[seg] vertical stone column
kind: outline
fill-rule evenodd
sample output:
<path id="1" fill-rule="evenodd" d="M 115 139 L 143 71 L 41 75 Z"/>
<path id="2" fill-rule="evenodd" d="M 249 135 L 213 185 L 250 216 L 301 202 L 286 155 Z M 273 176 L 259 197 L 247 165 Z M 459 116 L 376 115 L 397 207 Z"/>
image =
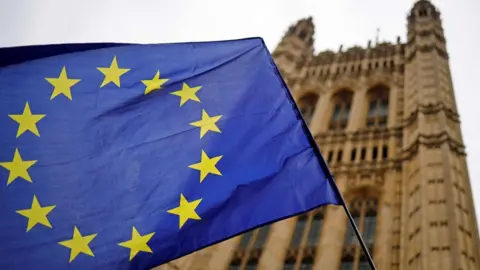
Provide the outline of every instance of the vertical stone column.
<path id="1" fill-rule="evenodd" d="M 317 249 L 317 252 L 315 256 L 315 263 L 313 269 L 318 270 L 332 269 L 333 270 L 339 269 L 345 235 L 347 228 L 347 216 L 342 206 L 327 206 L 327 209 L 321 234 L 320 243 Z M 341 192 L 344 193 L 346 186 L 346 175 L 342 175 L 336 179 L 337 184 Z"/>
<path id="2" fill-rule="evenodd" d="M 367 103 L 366 94 L 366 89 L 362 87 L 363 88 L 355 89 L 352 105 L 352 106 L 349 117 L 349 123 L 348 121 L 347 131 L 353 131 L 357 130 L 365 125 L 366 103 Z"/>
<path id="3" fill-rule="evenodd" d="M 313 135 L 318 134 L 317 133 L 326 131 L 328 127 L 329 117 L 329 110 L 331 110 L 332 105 L 330 101 L 331 101 L 331 92 L 329 92 L 321 95 L 317 103 L 310 125 L 310 130 L 312 134 Z"/>
<path id="4" fill-rule="evenodd" d="M 388 95 L 389 99 L 388 100 L 388 105 L 389 103 L 388 109 L 387 126 L 389 129 L 396 126 L 396 125 L 400 124 L 402 119 L 398 119 L 397 116 L 398 105 L 399 93 L 400 90 L 397 85 L 391 84 L 390 87 Z M 394 74 L 393 79 L 394 84 L 396 80 L 396 74 Z"/>
<path id="5" fill-rule="evenodd" d="M 193 261 L 196 254 L 196 252 L 195 252 L 191 254 L 180 258 L 170 262 L 164 264 L 154 268 L 151 270 L 179 270 L 190 269 L 191 266 Z"/>
<path id="6" fill-rule="evenodd" d="M 392 231 L 394 216 L 393 206 L 395 195 L 395 189 L 396 171 L 387 171 L 383 177 L 384 185 L 381 198 L 380 197 L 377 218 L 377 225 L 375 237 L 375 242 L 373 254 L 372 253 L 377 269 L 388 269 L 391 261 L 391 251 L 390 247 L 392 242 Z"/>
<path id="7" fill-rule="evenodd" d="M 292 236 L 295 224 L 295 219 L 294 217 L 272 224 L 270 235 L 265 246 L 261 257 L 259 263 L 258 270 L 279 270 L 283 269 L 284 261 L 285 256 Z"/>
<path id="8" fill-rule="evenodd" d="M 228 269 L 228 266 L 237 245 L 240 240 L 240 237 L 236 237 L 220 243 L 216 245 L 216 252 L 212 253 L 212 255 L 208 263 L 205 264 L 205 270 L 219 270 Z"/>

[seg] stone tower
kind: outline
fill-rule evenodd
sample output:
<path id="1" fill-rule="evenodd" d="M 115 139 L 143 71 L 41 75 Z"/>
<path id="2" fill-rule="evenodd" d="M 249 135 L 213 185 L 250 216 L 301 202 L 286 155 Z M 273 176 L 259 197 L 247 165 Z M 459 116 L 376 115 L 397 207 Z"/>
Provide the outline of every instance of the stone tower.
<path id="1" fill-rule="evenodd" d="M 415 3 L 407 18 L 407 36 L 403 44 L 399 36 L 396 42 L 373 44 L 369 41 L 366 47 L 339 48 L 338 52 L 324 51 L 314 55 L 313 50 L 314 27 L 312 18 L 303 19 L 290 27 L 272 54 L 331 170 L 368 248 L 379 270 L 480 270 L 480 243 L 459 120 L 454 94 L 446 46 L 439 12 L 428 0 L 420 0 Z M 160 267 L 164 269 L 221 270 L 233 269 L 290 270 L 310 269 L 321 270 L 361 270 L 370 269 L 342 208 L 336 206 L 329 206 L 257 229 L 240 236 L 202 250 Z"/>
<path id="2" fill-rule="evenodd" d="M 429 1 L 420 1 L 415 4 L 408 17 L 408 32 L 405 59 L 405 67 L 403 143 L 402 150 L 405 160 L 403 164 L 403 214 L 408 216 L 402 229 L 405 246 L 402 264 L 413 269 L 480 269 L 478 234 L 465 156 L 465 151 L 460 130 L 460 123 L 455 100 L 446 46 L 439 12 Z"/>

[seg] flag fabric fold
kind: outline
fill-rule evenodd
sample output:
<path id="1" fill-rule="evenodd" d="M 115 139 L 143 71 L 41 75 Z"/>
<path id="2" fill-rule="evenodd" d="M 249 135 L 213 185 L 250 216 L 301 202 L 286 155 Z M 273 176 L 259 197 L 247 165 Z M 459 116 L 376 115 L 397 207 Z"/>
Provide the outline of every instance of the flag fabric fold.
<path id="1" fill-rule="evenodd" d="M 0 210 L 3 219 L 0 225 L 0 269 L 149 269 L 257 227 L 301 213 L 326 204 L 341 204 L 334 181 L 262 39 L 253 38 L 229 41 L 164 44 L 67 44 L 6 48 L 0 49 Z"/>

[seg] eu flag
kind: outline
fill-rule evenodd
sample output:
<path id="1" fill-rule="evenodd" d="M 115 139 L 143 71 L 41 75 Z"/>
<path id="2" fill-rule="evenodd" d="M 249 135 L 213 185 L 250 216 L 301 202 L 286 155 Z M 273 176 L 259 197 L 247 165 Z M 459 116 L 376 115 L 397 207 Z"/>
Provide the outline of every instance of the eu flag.
<path id="1" fill-rule="evenodd" d="M 169 44 L 73 44 L 7 48 L 0 50 L 0 232 L 0 269 L 148 269 L 265 224 L 289 217 L 326 204 L 341 204 L 341 199 L 332 177 L 262 39 L 253 38 L 233 41 Z"/>

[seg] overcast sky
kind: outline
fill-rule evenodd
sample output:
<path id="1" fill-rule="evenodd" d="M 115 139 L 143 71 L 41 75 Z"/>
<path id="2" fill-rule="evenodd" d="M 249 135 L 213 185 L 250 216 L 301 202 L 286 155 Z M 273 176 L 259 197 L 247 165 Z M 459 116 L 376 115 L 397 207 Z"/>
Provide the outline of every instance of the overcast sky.
<path id="1" fill-rule="evenodd" d="M 75 1 L 55 0 L 0 0 L 0 47 L 50 43 L 101 42 L 108 41 L 119 42 L 155 43 L 235 39 L 256 36 L 263 37 L 270 50 L 274 49 L 288 26 L 303 17 L 313 16 L 316 27 L 315 46 L 317 52 L 326 49 L 337 50 L 342 43 L 346 47 L 354 45 L 366 46 L 368 39 L 375 40 L 376 29 L 380 27 L 380 40 L 395 42 L 397 36 L 401 36 L 404 43 L 406 34 L 406 16 L 413 4 L 414 0 L 260 0 L 169 0 L 79 0 Z M 480 126 L 480 96 L 478 92 L 480 53 L 480 2 L 476 0 L 434 0 L 435 5 L 441 10 L 453 77 L 457 103 L 462 123 L 462 131 L 468 154 L 467 158 L 476 206 L 477 217 L 480 221 Z"/>

